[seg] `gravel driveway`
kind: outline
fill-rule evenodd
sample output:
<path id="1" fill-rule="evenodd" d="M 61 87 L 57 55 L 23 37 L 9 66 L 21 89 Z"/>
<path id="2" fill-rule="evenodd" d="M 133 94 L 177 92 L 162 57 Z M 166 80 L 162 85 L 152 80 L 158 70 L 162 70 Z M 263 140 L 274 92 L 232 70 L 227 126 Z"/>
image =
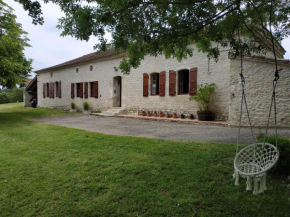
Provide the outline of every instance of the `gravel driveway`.
<path id="1" fill-rule="evenodd" d="M 77 114 L 74 115 L 66 115 L 29 119 L 30 120 L 42 123 L 86 130 L 88 131 L 101 133 L 115 135 L 125 135 L 132 136 L 153 138 L 184 141 L 209 142 L 217 142 L 236 143 L 238 130 L 237 127 L 188 124 L 175 122 L 152 121 L 117 117 L 107 117 Z M 249 128 L 242 128 L 241 142 L 246 144 L 252 142 L 250 130 Z M 290 137 L 290 129 L 278 129 L 279 135 Z M 268 134 L 273 135 L 275 129 L 270 129 Z M 255 129 L 255 133 L 259 133 L 259 129 Z"/>

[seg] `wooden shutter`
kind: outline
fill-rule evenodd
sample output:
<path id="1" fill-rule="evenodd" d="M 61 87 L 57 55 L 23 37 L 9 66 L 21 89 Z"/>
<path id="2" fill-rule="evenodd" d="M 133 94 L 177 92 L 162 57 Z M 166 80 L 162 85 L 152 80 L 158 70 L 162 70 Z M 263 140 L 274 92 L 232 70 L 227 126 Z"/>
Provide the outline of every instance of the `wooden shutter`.
<path id="1" fill-rule="evenodd" d="M 169 73 L 169 95 L 171 96 L 175 96 L 176 94 L 176 72 L 172 70 L 170 70 Z"/>
<path id="2" fill-rule="evenodd" d="M 59 86 L 58 82 L 55 82 L 55 86 L 56 92 L 55 96 L 58 97 L 59 95 Z"/>
<path id="3" fill-rule="evenodd" d="M 83 83 L 80 83 L 79 94 L 80 98 L 83 98 Z"/>
<path id="4" fill-rule="evenodd" d="M 197 67 L 193 67 L 195 68 L 191 68 L 189 71 L 189 82 L 190 80 L 189 89 L 189 93 L 190 95 L 194 95 L 196 94 L 197 86 Z"/>
<path id="5" fill-rule="evenodd" d="M 159 94 L 161 96 L 165 96 L 165 87 L 166 81 L 165 83 L 166 79 L 166 71 L 162 71 L 161 73 L 160 71 L 159 78 L 159 83 L 160 81 L 159 85 L 160 83 Z"/>
<path id="6" fill-rule="evenodd" d="M 61 98 L 61 81 L 59 81 L 58 86 L 58 97 Z"/>
<path id="7" fill-rule="evenodd" d="M 98 98 L 98 81 L 95 81 L 93 84 L 93 97 Z"/>
<path id="8" fill-rule="evenodd" d="M 46 85 L 47 84 L 43 83 L 43 98 L 45 98 L 46 97 L 45 92 Z"/>
<path id="9" fill-rule="evenodd" d="M 52 86 L 50 81 L 49 86 L 49 98 L 52 98 L 52 91 L 51 93 L 52 90 Z"/>
<path id="10" fill-rule="evenodd" d="M 84 90 L 85 88 L 84 93 L 84 98 L 88 98 L 88 82 L 85 82 L 84 85 Z"/>
<path id="11" fill-rule="evenodd" d="M 75 84 L 73 83 L 71 83 L 71 98 L 74 98 L 75 96 L 74 92 L 75 86 Z"/>
<path id="12" fill-rule="evenodd" d="M 51 85 L 52 86 L 51 91 L 51 98 L 54 98 L 54 82 L 52 82 Z"/>
<path id="13" fill-rule="evenodd" d="M 148 97 L 148 85 L 149 75 L 146 73 L 144 73 L 143 76 L 143 97 Z"/>

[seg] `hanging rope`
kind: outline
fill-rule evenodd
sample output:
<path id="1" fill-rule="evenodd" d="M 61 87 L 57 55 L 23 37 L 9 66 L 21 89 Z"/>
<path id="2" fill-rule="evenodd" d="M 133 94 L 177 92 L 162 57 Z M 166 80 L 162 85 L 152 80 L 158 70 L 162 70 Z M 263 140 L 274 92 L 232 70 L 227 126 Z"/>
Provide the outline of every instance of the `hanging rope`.
<path id="1" fill-rule="evenodd" d="M 271 0 L 270 11 L 270 16 L 269 23 L 270 33 L 272 45 L 272 50 L 274 55 L 275 63 L 275 72 L 273 82 L 273 90 L 270 108 L 268 118 L 266 130 L 263 143 L 265 144 L 268 133 L 270 119 L 273 103 L 274 105 L 274 115 L 275 133 L 275 143 L 276 147 L 278 147 L 277 128 L 277 118 L 276 99 L 276 88 L 279 78 L 280 78 L 279 73 L 282 69 L 278 69 L 278 64 L 275 47 L 275 43 L 274 38 L 272 32 L 272 19 L 273 7 L 273 3 Z"/>
<path id="2" fill-rule="evenodd" d="M 243 73 L 243 48 L 240 33 L 240 20 L 241 14 L 240 16 L 241 11 L 239 9 L 238 27 L 238 37 L 240 48 L 240 68 L 241 70 L 239 74 L 240 74 L 242 89 L 242 97 L 240 109 L 239 129 L 236 149 L 236 154 L 238 153 L 239 149 L 239 144 L 241 131 L 241 127 L 243 108 L 243 103 L 245 103 L 246 111 L 247 111 L 247 115 L 251 131 L 253 142 L 255 142 L 255 138 L 252 126 L 249 112 L 246 98 L 245 89 L 245 79 Z M 240 1 L 238 6 L 239 8 L 240 6 Z"/>

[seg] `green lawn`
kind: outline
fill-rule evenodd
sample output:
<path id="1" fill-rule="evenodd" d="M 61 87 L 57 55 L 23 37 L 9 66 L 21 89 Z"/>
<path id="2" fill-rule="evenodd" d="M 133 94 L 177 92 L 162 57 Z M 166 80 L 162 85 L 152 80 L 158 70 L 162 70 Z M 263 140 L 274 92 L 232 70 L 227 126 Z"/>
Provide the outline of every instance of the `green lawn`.
<path id="1" fill-rule="evenodd" d="M 62 114 L 66 112 L 40 109 L 24 109 L 21 104 L 0 105 L 0 216 L 154 216 L 282 216 L 290 216 L 290 186 L 289 182 L 268 177 L 268 189 L 265 194 L 255 196 L 250 192 L 246 192 L 244 179 L 241 186 L 236 187 L 232 178 L 235 146 L 227 144 L 193 143 L 178 142 L 141 138 L 104 135 L 62 127 L 46 125 L 28 121 L 24 118 Z"/>

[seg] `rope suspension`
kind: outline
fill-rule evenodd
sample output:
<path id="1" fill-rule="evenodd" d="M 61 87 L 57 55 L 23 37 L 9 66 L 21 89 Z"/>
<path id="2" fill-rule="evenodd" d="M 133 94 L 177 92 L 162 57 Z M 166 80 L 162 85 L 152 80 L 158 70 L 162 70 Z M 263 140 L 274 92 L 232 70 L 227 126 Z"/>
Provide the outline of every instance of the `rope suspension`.
<path id="1" fill-rule="evenodd" d="M 279 73 L 278 66 L 276 54 L 275 49 L 274 39 L 271 28 L 273 3 L 271 0 L 270 11 L 270 24 L 269 22 L 273 53 L 275 58 L 275 71 L 273 83 L 273 90 L 270 108 L 268 117 L 266 130 L 263 143 L 255 143 L 255 139 L 251 122 L 248 108 L 246 99 L 245 88 L 245 79 L 243 75 L 243 48 L 240 36 L 240 16 L 241 11 L 239 9 L 239 20 L 238 33 L 240 48 L 240 61 L 241 69 L 240 74 L 242 89 L 242 95 L 240 111 L 239 129 L 237 142 L 236 149 L 236 156 L 234 162 L 234 171 L 235 185 L 239 185 L 239 177 L 240 175 L 245 178 L 247 178 L 247 186 L 246 190 L 253 190 L 253 194 L 263 193 L 266 189 L 266 172 L 270 169 L 277 163 L 279 156 L 278 148 L 277 129 L 277 122 L 276 97 L 276 91 L 277 83 L 279 79 Z M 243 108 L 243 103 L 245 103 L 248 119 L 254 143 L 246 147 L 239 151 L 239 144 L 241 131 L 241 127 Z M 268 133 L 270 119 L 272 110 L 272 106 L 274 106 L 275 139 L 275 146 L 266 142 L 266 138 Z"/>

